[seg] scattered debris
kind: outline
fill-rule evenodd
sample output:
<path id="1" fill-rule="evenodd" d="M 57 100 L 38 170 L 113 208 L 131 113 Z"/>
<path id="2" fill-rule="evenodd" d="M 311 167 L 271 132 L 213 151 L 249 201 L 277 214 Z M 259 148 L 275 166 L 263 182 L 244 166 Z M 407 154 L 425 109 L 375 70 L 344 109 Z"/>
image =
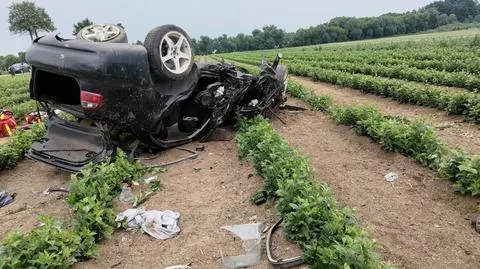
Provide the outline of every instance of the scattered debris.
<path id="1" fill-rule="evenodd" d="M 254 204 L 256 205 L 260 205 L 266 203 L 267 201 L 266 197 L 263 195 L 261 195 L 254 199 Z"/>
<path id="2" fill-rule="evenodd" d="M 144 182 L 147 184 L 149 184 L 153 182 L 158 181 L 158 176 L 154 175 L 156 176 L 154 176 L 144 179 Z"/>
<path id="3" fill-rule="evenodd" d="M 480 214 L 477 214 L 473 216 L 471 220 L 471 224 L 474 228 L 476 232 L 480 233 Z"/>
<path id="4" fill-rule="evenodd" d="M 166 267 L 163 269 L 190 269 L 192 268 L 188 265 L 177 265 L 173 266 Z"/>
<path id="5" fill-rule="evenodd" d="M 281 110 L 296 111 L 305 111 L 308 109 L 306 108 L 293 105 L 289 105 L 285 104 L 279 107 Z"/>
<path id="6" fill-rule="evenodd" d="M 281 258 L 275 259 L 272 254 L 271 250 L 272 240 L 272 236 L 274 232 L 278 229 L 279 225 L 283 222 L 283 218 L 282 218 L 276 222 L 270 229 L 268 232 L 266 240 L 266 245 L 267 257 L 270 263 L 273 265 L 281 266 L 283 268 L 298 266 L 305 263 L 301 256 L 299 256 L 288 258 Z"/>
<path id="7" fill-rule="evenodd" d="M 152 191 L 148 192 L 145 194 L 140 196 L 140 198 L 136 199 L 133 205 L 134 208 L 136 208 L 143 204 L 144 203 L 151 197 L 155 194 L 155 192 L 161 187 L 152 187 Z"/>
<path id="8" fill-rule="evenodd" d="M 70 192 L 69 189 L 65 188 L 56 188 L 50 187 L 46 189 L 42 192 L 43 195 L 47 195 L 51 193 L 52 192 L 61 192 L 68 193 Z"/>
<path id="9" fill-rule="evenodd" d="M 205 145 L 201 145 L 203 146 L 198 146 L 194 149 L 197 151 L 204 151 L 205 149 Z"/>
<path id="10" fill-rule="evenodd" d="M 176 164 L 184 161 L 190 159 L 195 159 L 198 157 L 198 153 L 192 150 L 185 148 L 178 147 L 174 149 L 187 152 L 192 154 L 185 157 L 180 158 L 180 159 L 164 163 L 156 165 L 145 166 L 149 169 L 158 168 L 162 168 Z M 134 159 L 138 159 L 140 158 L 136 158 Z"/>
<path id="11" fill-rule="evenodd" d="M 261 242 L 260 227 L 261 223 L 254 223 L 250 224 L 245 224 L 220 227 L 223 229 L 227 230 L 231 232 L 240 238 L 243 242 L 243 246 L 245 251 L 245 255 L 233 256 L 224 256 L 222 255 L 223 263 L 226 267 L 231 268 L 238 268 L 251 266 L 260 264 L 261 254 L 261 248 L 260 244 Z"/>
<path id="12" fill-rule="evenodd" d="M 10 194 L 8 192 L 4 191 L 0 191 L 0 208 L 8 205 L 12 203 L 16 195 L 16 193 Z"/>
<path id="13" fill-rule="evenodd" d="M 270 108 L 268 109 L 272 115 L 280 121 L 283 125 L 287 125 L 287 123 L 279 116 Z"/>
<path id="14" fill-rule="evenodd" d="M 17 125 L 15 120 L 11 111 L 4 110 L 0 110 L 0 137 L 8 137 L 12 135 L 14 130 L 15 130 L 16 125 Z"/>
<path id="15" fill-rule="evenodd" d="M 31 124 L 43 121 L 43 120 L 47 119 L 48 115 L 48 113 L 44 111 L 37 111 L 27 114 L 25 114 L 24 119 L 28 124 Z"/>
<path id="16" fill-rule="evenodd" d="M 195 172 L 199 172 L 201 169 L 202 168 L 193 168 Z"/>
<path id="17" fill-rule="evenodd" d="M 157 239 L 164 240 L 174 237 L 181 231 L 178 225 L 178 221 L 180 217 L 180 214 L 169 210 L 165 211 L 146 211 L 142 208 L 137 209 L 129 209 L 117 215 L 116 221 L 122 221 L 126 220 L 128 227 L 133 229 L 137 229 L 141 228 L 145 232 L 153 237 Z"/>
<path id="18" fill-rule="evenodd" d="M 123 203 L 127 203 L 130 204 L 134 202 L 135 198 L 132 192 L 132 191 L 131 187 L 127 184 L 124 184 L 122 190 L 122 191 L 119 196 L 119 200 Z"/>
<path id="19" fill-rule="evenodd" d="M 389 182 L 393 182 L 398 179 L 398 177 L 397 173 L 393 172 L 389 172 L 391 173 L 386 174 L 384 177 L 385 180 Z"/>

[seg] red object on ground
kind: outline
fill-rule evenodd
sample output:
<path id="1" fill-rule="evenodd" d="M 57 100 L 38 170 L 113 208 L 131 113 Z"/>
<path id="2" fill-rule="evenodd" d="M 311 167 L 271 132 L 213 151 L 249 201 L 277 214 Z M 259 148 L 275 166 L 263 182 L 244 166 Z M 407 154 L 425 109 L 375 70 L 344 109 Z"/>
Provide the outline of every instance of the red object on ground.
<path id="1" fill-rule="evenodd" d="M 33 112 L 29 114 L 25 114 L 24 119 L 28 124 L 38 123 L 42 121 L 44 121 L 42 120 L 48 116 L 49 115 L 45 112 Z"/>
<path id="2" fill-rule="evenodd" d="M 8 137 L 12 135 L 14 130 L 16 126 L 16 122 L 11 111 L 9 111 L 3 110 L 5 111 L 0 111 L 0 136 Z"/>

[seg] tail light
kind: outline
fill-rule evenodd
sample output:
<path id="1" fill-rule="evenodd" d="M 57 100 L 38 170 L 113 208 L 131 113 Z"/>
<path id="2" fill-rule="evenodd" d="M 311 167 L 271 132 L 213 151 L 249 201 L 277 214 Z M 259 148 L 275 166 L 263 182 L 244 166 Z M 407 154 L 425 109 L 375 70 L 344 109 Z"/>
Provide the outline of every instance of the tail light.
<path id="1" fill-rule="evenodd" d="M 83 90 L 80 93 L 80 99 L 82 107 L 86 109 L 94 109 L 100 107 L 103 102 L 103 96 L 99 94 L 90 92 Z"/>

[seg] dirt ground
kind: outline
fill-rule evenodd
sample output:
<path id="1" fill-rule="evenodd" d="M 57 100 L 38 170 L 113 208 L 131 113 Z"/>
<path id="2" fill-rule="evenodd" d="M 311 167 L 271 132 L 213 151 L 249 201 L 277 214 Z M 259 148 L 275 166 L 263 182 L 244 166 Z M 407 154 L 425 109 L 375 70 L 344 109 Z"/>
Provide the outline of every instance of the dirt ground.
<path id="1" fill-rule="evenodd" d="M 65 173 L 57 173 L 55 169 L 49 166 L 29 160 L 23 160 L 13 169 L 0 172 L 0 190 L 5 190 L 11 193 L 17 193 L 14 202 L 4 207 L 0 208 L 0 217 L 2 225 L 2 229 L 0 229 L 0 240 L 10 231 L 17 230 L 22 233 L 28 232 L 41 223 L 37 219 L 38 215 L 55 216 L 65 220 L 71 217 L 71 212 L 64 200 L 65 194 L 56 192 L 45 195 L 41 192 L 50 187 L 68 187 L 69 175 Z"/>
<path id="2" fill-rule="evenodd" d="M 274 224 L 277 219 L 273 205 L 269 204 L 258 206 L 250 204 L 249 199 L 261 185 L 261 179 L 255 175 L 252 166 L 239 162 L 233 139 L 232 141 L 204 143 L 205 151 L 199 153 L 199 157 L 171 167 L 164 173 L 159 174 L 162 182 L 162 190 L 143 204 L 147 210 L 174 210 L 181 214 L 180 226 L 182 230 L 179 236 L 165 241 L 154 240 L 146 234 L 118 231 L 110 240 L 102 241 L 99 258 L 90 261 L 77 264 L 73 268 L 159 268 L 181 264 L 192 264 L 193 268 L 223 268 L 221 256 L 242 254 L 241 240 L 221 228 L 222 226 L 258 222 L 262 223 L 262 231 Z M 56 173 L 54 168 L 32 161 L 24 160 L 15 168 L 0 173 L 0 185 L 2 189 L 18 193 L 15 202 L 0 209 L 2 220 L 1 239 L 10 231 L 17 228 L 22 232 L 27 232 L 40 224 L 35 216 L 45 214 L 65 219 L 72 217 L 71 212 L 63 199 L 65 195 L 56 193 L 45 196 L 40 193 L 47 187 L 68 187 L 68 174 Z M 299 255 L 300 250 L 276 235 L 274 253 L 290 255 Z M 171 150 L 163 153 L 161 157 L 150 163 L 154 164 L 176 159 L 185 154 L 177 150 Z M 251 268 L 270 268 L 264 253 L 261 265 Z M 185 146 L 194 149 L 195 144 Z"/>
<path id="3" fill-rule="evenodd" d="M 221 230 L 222 226 L 229 225 L 260 222 L 264 223 L 266 227 L 273 225 L 277 218 L 272 205 L 254 206 L 249 201 L 250 197 L 261 185 L 261 179 L 253 175 L 253 168 L 239 161 L 236 152 L 234 140 L 226 142 L 210 142 L 205 144 L 205 151 L 199 153 L 199 157 L 171 167 L 164 173 L 160 174 L 163 189 L 143 205 L 148 210 L 172 210 L 181 213 L 181 232 L 179 236 L 163 241 L 155 240 L 145 234 L 122 231 L 115 233 L 112 239 L 102 242 L 99 258 L 78 264 L 73 268 L 109 268 L 113 266 L 117 268 L 160 268 L 182 264 L 190 264 L 194 268 L 223 268 L 221 255 L 242 255 L 241 241 L 234 238 L 229 232 Z M 164 162 L 178 157 L 182 154 L 175 150 L 171 150 L 151 164 Z M 297 248 L 280 239 L 278 248 L 291 253 L 298 253 Z M 261 265 L 250 268 L 270 268 L 264 254 Z M 194 144 L 184 146 L 190 148 L 195 148 Z"/>
<path id="4" fill-rule="evenodd" d="M 292 80 L 300 83 L 320 95 L 327 95 L 331 97 L 335 104 L 344 104 L 348 105 L 355 104 L 372 105 L 378 108 L 384 114 L 400 116 L 412 119 L 424 119 L 428 124 L 437 128 L 437 134 L 440 139 L 448 144 L 452 147 L 459 147 L 473 154 L 480 152 L 480 129 L 479 125 L 462 121 L 464 116 L 449 114 L 444 111 L 433 108 L 407 104 L 402 104 L 390 98 L 386 98 L 371 94 L 365 94 L 358 90 L 348 88 L 344 88 L 324 83 L 314 82 L 310 79 L 301 77 L 289 76 Z"/>
<path id="5" fill-rule="evenodd" d="M 381 252 L 385 260 L 389 260 L 399 268 L 479 268 L 480 260 L 480 250 L 477 246 L 480 239 L 480 235 L 470 227 L 470 217 L 478 199 L 455 194 L 450 183 L 437 177 L 407 158 L 398 154 L 385 152 L 374 142 L 367 137 L 358 136 L 353 129 L 334 123 L 327 115 L 320 112 L 305 111 L 301 113 L 281 112 L 280 116 L 286 121 L 287 125 L 274 121 L 275 128 L 291 145 L 297 148 L 310 159 L 311 164 L 315 168 L 317 178 L 331 186 L 335 197 L 344 204 L 352 206 L 356 211 L 361 224 L 367 226 L 376 240 L 384 248 Z M 399 179 L 393 183 L 385 182 L 384 175 L 392 171 L 398 173 Z"/>

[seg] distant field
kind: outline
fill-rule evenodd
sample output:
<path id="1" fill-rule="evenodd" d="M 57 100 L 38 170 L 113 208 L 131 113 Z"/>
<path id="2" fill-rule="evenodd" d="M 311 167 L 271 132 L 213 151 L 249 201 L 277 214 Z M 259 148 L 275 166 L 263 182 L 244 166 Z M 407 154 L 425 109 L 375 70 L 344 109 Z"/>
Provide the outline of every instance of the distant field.
<path id="1" fill-rule="evenodd" d="M 466 38 L 474 36 L 480 34 L 480 28 L 472 28 L 463 30 L 442 32 L 429 33 L 399 36 L 383 38 L 366 40 L 353 41 L 338 43 L 330 43 L 321 46 L 330 47 L 328 46 L 349 45 L 367 44 L 376 43 L 382 43 L 399 42 L 410 41 L 431 40 L 435 40 L 449 38 Z"/>
<path id="2" fill-rule="evenodd" d="M 0 76 L 0 110 L 3 109 L 12 111 L 16 119 L 17 118 L 22 118 L 25 114 L 33 112 L 37 109 L 34 101 L 30 99 L 28 91 L 28 85 L 29 73 L 25 73 L 27 74 L 22 74 L 13 76 L 9 75 L 4 75 Z"/>

